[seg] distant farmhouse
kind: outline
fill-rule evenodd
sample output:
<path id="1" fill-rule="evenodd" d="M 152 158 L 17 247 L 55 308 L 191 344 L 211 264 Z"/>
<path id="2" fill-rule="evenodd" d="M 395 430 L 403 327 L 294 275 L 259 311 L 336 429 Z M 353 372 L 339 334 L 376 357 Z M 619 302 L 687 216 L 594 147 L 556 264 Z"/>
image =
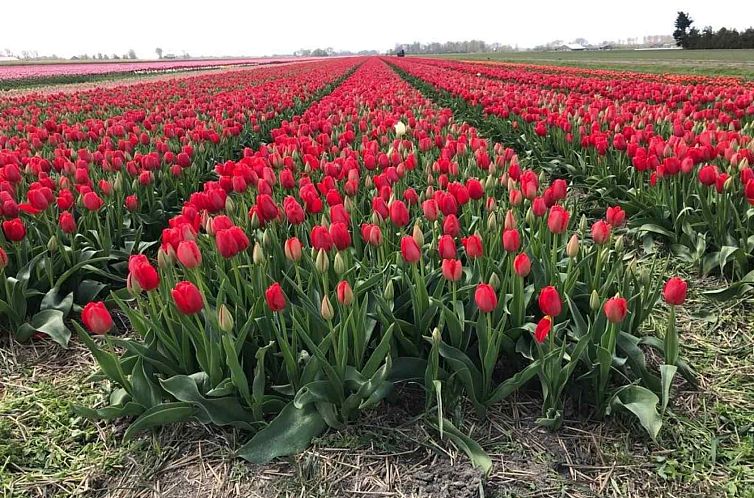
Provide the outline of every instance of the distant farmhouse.
<path id="1" fill-rule="evenodd" d="M 563 51 L 582 51 L 586 50 L 586 47 L 580 44 L 576 43 L 568 43 L 570 44 L 565 44 L 558 46 L 556 50 Z"/>

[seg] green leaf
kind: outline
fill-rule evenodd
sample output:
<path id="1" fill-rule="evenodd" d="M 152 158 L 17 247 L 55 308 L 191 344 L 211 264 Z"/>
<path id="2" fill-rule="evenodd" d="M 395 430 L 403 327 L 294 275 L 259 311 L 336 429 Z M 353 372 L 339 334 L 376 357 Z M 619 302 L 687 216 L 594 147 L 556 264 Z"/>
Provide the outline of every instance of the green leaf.
<path id="1" fill-rule="evenodd" d="M 277 457 L 291 455 L 302 451 L 308 447 L 314 437 L 322 433 L 326 427 L 326 423 L 313 404 L 308 405 L 303 408 L 296 408 L 293 403 L 289 403 L 269 425 L 260 431 L 239 449 L 238 455 L 249 462 L 259 464 L 265 464 Z"/>
<path id="2" fill-rule="evenodd" d="M 672 385 L 672 381 L 678 369 L 675 365 L 662 364 L 660 367 L 662 390 L 662 412 L 664 413 L 667 407 L 669 401 L 670 391 Z"/>
<path id="3" fill-rule="evenodd" d="M 158 405 L 163 401 L 163 394 L 153 377 L 151 368 L 145 367 L 143 358 L 139 357 L 137 360 L 131 375 L 132 391 L 132 395 L 135 401 L 141 405 L 148 408 Z"/>
<path id="4" fill-rule="evenodd" d="M 91 351 L 104 374 L 111 380 L 117 383 L 127 391 L 131 393 L 131 387 L 130 383 L 126 377 L 120 360 L 114 355 L 101 349 L 97 345 L 89 335 L 77 322 L 73 322 L 79 337 Z"/>
<path id="5" fill-rule="evenodd" d="M 131 417 L 140 415 L 145 411 L 145 407 L 135 402 L 128 402 L 121 406 L 110 406 L 99 409 L 93 409 L 81 406 L 73 406 L 74 413 L 90 420 L 110 420 L 122 417 Z"/>
<path id="6" fill-rule="evenodd" d="M 657 405 L 660 400 L 656 394 L 642 386 L 634 385 L 629 385 L 617 391 L 608 405 L 606 412 L 609 415 L 612 408 L 622 407 L 629 411 L 635 415 L 652 439 L 655 440 L 662 426 L 662 420 L 657 410 Z"/>
<path id="7" fill-rule="evenodd" d="M 499 384 L 493 391 L 487 402 L 489 404 L 495 403 L 505 398 L 524 385 L 538 373 L 540 369 L 540 360 L 536 360 L 524 369 L 518 372 L 512 377 Z"/>
<path id="8" fill-rule="evenodd" d="M 668 230 L 657 225 L 653 224 L 644 224 L 639 227 L 638 230 L 639 233 L 649 232 L 661 235 L 665 237 L 673 242 L 676 240 L 676 235 Z"/>
<path id="9" fill-rule="evenodd" d="M 58 288 L 51 288 L 45 295 L 40 305 L 40 311 L 51 309 L 61 311 L 66 316 L 71 310 L 73 303 L 73 293 L 62 294 Z"/>
<path id="10" fill-rule="evenodd" d="M 64 312 L 54 309 L 48 309 L 39 312 L 33 316 L 29 323 L 22 325 L 22 328 L 26 328 L 23 334 L 27 335 L 29 330 L 38 332 L 48 335 L 54 341 L 64 347 L 67 347 L 71 334 L 70 330 L 64 325 Z"/>
<path id="11" fill-rule="evenodd" d="M 490 457 L 476 441 L 456 428 L 448 419 L 442 418 L 443 434 L 461 449 L 463 450 L 470 459 L 473 466 L 482 470 L 487 476 L 492 468 L 492 461 Z M 438 425 L 431 421 L 430 423 L 439 431 Z"/>
<path id="12" fill-rule="evenodd" d="M 230 425 L 246 429 L 252 429 L 252 424 L 256 421 L 252 414 L 243 408 L 237 399 L 233 397 L 213 398 L 206 398 L 200 392 L 195 379 L 184 375 L 179 375 L 160 381 L 162 387 L 179 401 L 189 403 L 195 407 L 195 416 L 204 423 L 212 422 L 217 425 Z"/>
<path id="13" fill-rule="evenodd" d="M 124 440 L 129 441 L 139 432 L 150 428 L 188 420 L 195 414 L 195 409 L 190 403 L 176 402 L 171 402 L 158 405 L 147 410 L 129 426 L 124 435 Z"/>

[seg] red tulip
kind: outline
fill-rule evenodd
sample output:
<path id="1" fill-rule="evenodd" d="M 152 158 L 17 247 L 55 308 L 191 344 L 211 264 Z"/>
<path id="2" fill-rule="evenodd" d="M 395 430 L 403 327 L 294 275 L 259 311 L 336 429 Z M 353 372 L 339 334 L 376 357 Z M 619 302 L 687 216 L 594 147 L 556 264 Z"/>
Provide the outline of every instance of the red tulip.
<path id="1" fill-rule="evenodd" d="M 438 211 L 437 202 L 433 199 L 428 199 L 423 202 L 422 205 L 424 216 L 428 221 L 434 222 L 438 217 Z"/>
<path id="2" fill-rule="evenodd" d="M 49 205 L 49 201 L 45 196 L 41 189 L 38 188 L 29 190 L 27 194 L 27 198 L 32 207 L 39 211 L 44 211 Z"/>
<path id="3" fill-rule="evenodd" d="M 502 236 L 504 250 L 505 249 L 508 252 L 515 252 L 519 250 L 521 244 L 520 237 L 520 233 L 515 229 L 505 229 Z"/>
<path id="4" fill-rule="evenodd" d="M 346 306 L 350 306 L 353 301 L 354 297 L 352 289 L 348 281 L 343 280 L 338 283 L 336 287 L 336 293 L 338 302 Z"/>
<path id="5" fill-rule="evenodd" d="M 64 233 L 70 234 L 76 232 L 76 223 L 74 217 L 71 213 L 67 211 L 63 211 L 59 217 L 59 225 L 61 229 Z"/>
<path id="6" fill-rule="evenodd" d="M 111 330 L 114 324 L 110 313 L 105 306 L 103 302 L 89 302 L 83 309 L 81 317 L 82 321 L 89 332 L 99 335 L 105 334 Z"/>
<path id="7" fill-rule="evenodd" d="M 460 223 L 458 219 L 455 214 L 447 215 L 443 221 L 443 234 L 448 235 L 455 237 L 459 234 L 460 230 Z"/>
<path id="8" fill-rule="evenodd" d="M 549 316 L 544 316 L 538 323 L 535 330 L 534 337 L 536 342 L 540 344 L 544 342 L 547 338 L 552 328 L 552 318 Z"/>
<path id="9" fill-rule="evenodd" d="M 341 222 L 337 222 L 330 225 L 329 233 L 333 243 L 338 250 L 346 250 L 351 244 L 351 238 L 350 233 L 346 224 Z"/>
<path id="10" fill-rule="evenodd" d="M 480 236 L 475 234 L 468 237 L 462 238 L 462 243 L 464 247 L 467 257 L 472 260 L 481 257 L 483 254 L 483 247 L 482 240 Z"/>
<path id="11" fill-rule="evenodd" d="M 406 226 L 409 222 L 409 212 L 407 207 L 402 201 L 398 200 L 394 200 L 389 207 L 389 215 L 392 223 L 396 226 L 401 227 Z"/>
<path id="12" fill-rule="evenodd" d="M 617 296 L 607 300 L 603 307 L 603 311 L 608 321 L 612 323 L 621 323 L 625 318 L 628 311 L 628 307 L 626 299 L 622 297 Z"/>
<path id="13" fill-rule="evenodd" d="M 197 244 L 194 240 L 184 240 L 179 242 L 176 253 L 178 261 L 185 267 L 190 269 L 195 268 L 201 265 L 202 259 L 201 252 Z"/>
<path id="14" fill-rule="evenodd" d="M 100 209 L 104 204 L 104 202 L 95 192 L 91 191 L 84 194 L 83 199 L 83 203 L 86 209 L 90 211 L 96 211 Z"/>
<path id="15" fill-rule="evenodd" d="M 421 250 L 414 238 L 409 236 L 403 236 L 401 240 L 401 253 L 404 261 L 411 264 L 418 262 L 421 258 Z"/>
<path id="16" fill-rule="evenodd" d="M 2 225 L 4 236 L 5 234 L 6 239 L 12 242 L 18 242 L 24 239 L 26 235 L 26 228 L 23 222 L 20 218 L 14 218 L 14 219 L 3 221 Z"/>
<path id="17" fill-rule="evenodd" d="M 626 220 L 626 213 L 622 208 L 618 206 L 612 207 L 607 207 L 606 220 L 611 226 L 618 228 L 624 225 Z"/>
<path id="18" fill-rule="evenodd" d="M 438 251 L 441 259 L 452 259 L 456 257 L 456 247 L 455 242 L 450 235 L 442 235 L 438 241 Z"/>
<path id="19" fill-rule="evenodd" d="M 556 288 L 552 286 L 548 286 L 541 289 L 538 302 L 540 310 L 546 315 L 554 317 L 558 316 L 562 310 L 562 305 L 560 296 Z"/>
<path id="20" fill-rule="evenodd" d="M 279 283 L 275 282 L 266 289 L 265 296 L 266 304 L 271 311 L 275 312 L 283 310 L 286 306 L 286 297 Z"/>
<path id="21" fill-rule="evenodd" d="M 138 200 L 137 195 L 133 194 L 126 197 L 125 200 L 124 204 L 127 210 L 132 212 L 137 210 L 138 208 Z"/>
<path id="22" fill-rule="evenodd" d="M 140 289 L 148 292 L 157 288 L 159 284 L 160 280 L 159 276 L 156 270 L 150 263 L 145 255 L 133 255 L 129 260 L 128 268 L 131 278 L 135 279 Z"/>
<path id="23" fill-rule="evenodd" d="M 494 288 L 488 284 L 479 284 L 476 289 L 475 294 L 475 301 L 477 306 L 481 312 L 488 313 L 496 309 L 497 305 L 497 296 Z"/>
<path id="24" fill-rule="evenodd" d="M 200 291 L 193 283 L 186 281 L 180 281 L 171 291 L 171 295 L 179 311 L 185 315 L 189 315 L 197 313 L 203 309 L 204 305 L 203 299 Z"/>
<path id="25" fill-rule="evenodd" d="M 519 277 L 524 278 L 530 274 L 531 268 L 531 261 L 526 253 L 521 253 L 516 256 L 513 262 L 513 267 L 515 272 Z"/>
<path id="26" fill-rule="evenodd" d="M 262 223 L 265 223 L 277 219 L 279 212 L 278 208 L 271 196 L 267 194 L 259 194 L 256 200 L 257 212 Z"/>
<path id="27" fill-rule="evenodd" d="M 291 237 L 285 241 L 284 246 L 284 252 L 287 259 L 291 261 L 295 262 L 300 260 L 302 256 L 302 245 L 299 239 L 295 237 Z"/>
<path id="28" fill-rule="evenodd" d="M 305 213 L 303 207 L 298 203 L 294 197 L 288 195 L 283 202 L 283 208 L 285 216 L 290 223 L 294 225 L 298 225 L 302 223 L 305 219 Z"/>
<path id="29" fill-rule="evenodd" d="M 609 224 L 602 220 L 599 220 L 593 224 L 591 230 L 592 237 L 595 243 L 601 245 L 607 242 L 610 238 L 611 228 Z"/>
<path id="30" fill-rule="evenodd" d="M 379 246 L 382 242 L 382 233 L 380 227 L 376 225 L 370 224 L 362 224 L 361 229 L 362 239 L 370 245 L 375 246 Z"/>
<path id="31" fill-rule="evenodd" d="M 329 251 L 333 245 L 333 241 L 329 231 L 326 226 L 317 225 L 312 228 L 310 236 L 312 247 L 318 251 L 320 250 Z"/>
<path id="32" fill-rule="evenodd" d="M 0 272 L 1 272 L 7 267 L 9 260 L 8 256 L 4 249 L 0 246 Z"/>
<path id="33" fill-rule="evenodd" d="M 532 204 L 532 208 L 533 214 L 537 217 L 541 217 L 545 215 L 547 211 L 547 206 L 545 201 L 543 197 L 538 197 L 533 200 Z"/>
<path id="34" fill-rule="evenodd" d="M 698 173 L 699 181 L 704 185 L 709 187 L 716 184 L 717 179 L 719 172 L 718 168 L 713 165 L 706 165 L 699 169 Z"/>
<path id="35" fill-rule="evenodd" d="M 566 231 L 568 224 L 570 213 L 561 206 L 559 205 L 555 205 L 550 208 L 547 224 L 548 222 L 548 227 L 551 232 L 557 234 L 561 234 Z"/>
<path id="36" fill-rule="evenodd" d="M 666 283 L 663 290 L 663 297 L 666 302 L 671 305 L 681 305 L 686 301 L 687 287 L 687 283 L 682 279 L 678 277 L 671 277 Z"/>
<path id="37" fill-rule="evenodd" d="M 463 268 L 461 262 L 455 259 L 444 259 L 441 266 L 442 270 L 443 277 L 448 280 L 455 282 L 460 280 L 462 276 L 462 272 Z"/>

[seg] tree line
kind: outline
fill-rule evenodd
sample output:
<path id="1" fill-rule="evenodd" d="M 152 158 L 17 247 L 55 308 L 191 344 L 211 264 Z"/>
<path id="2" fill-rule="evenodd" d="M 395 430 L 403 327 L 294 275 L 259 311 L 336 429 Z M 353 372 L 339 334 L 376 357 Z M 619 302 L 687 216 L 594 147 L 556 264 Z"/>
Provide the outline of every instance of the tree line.
<path id="1" fill-rule="evenodd" d="M 456 53 L 480 53 L 493 52 L 503 50 L 513 50 L 513 47 L 508 46 L 504 46 L 498 43 L 489 44 L 481 40 L 468 40 L 466 41 L 450 41 L 442 43 L 437 42 L 425 44 L 418 42 L 396 44 L 395 48 L 391 53 L 396 53 L 402 49 L 407 53 L 414 54 L 433 54 Z"/>
<path id="2" fill-rule="evenodd" d="M 716 31 L 710 26 L 704 27 L 701 31 L 697 28 L 693 26 L 693 19 L 685 12 L 679 11 L 675 23 L 675 29 L 673 36 L 677 45 L 685 49 L 735 49 L 754 48 L 754 28 L 750 27 L 744 31 L 740 31 L 723 27 Z"/>

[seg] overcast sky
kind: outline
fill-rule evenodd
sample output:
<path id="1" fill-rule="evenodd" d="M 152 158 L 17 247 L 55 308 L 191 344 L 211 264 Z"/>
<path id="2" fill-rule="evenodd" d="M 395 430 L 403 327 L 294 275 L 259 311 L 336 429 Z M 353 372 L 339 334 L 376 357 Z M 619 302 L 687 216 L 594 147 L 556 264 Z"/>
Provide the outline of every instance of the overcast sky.
<path id="1" fill-rule="evenodd" d="M 85 0 L 0 0 L 0 49 L 29 50 L 69 57 L 76 54 L 101 52 L 122 54 L 132 47 L 140 58 L 154 57 L 154 48 L 159 46 L 167 53 L 187 52 L 193 55 L 265 55 L 289 53 L 301 48 L 369 49 L 386 50 L 401 42 L 425 42 L 474 39 L 528 47 L 559 39 L 567 42 L 581 36 L 592 42 L 672 33 L 676 11 L 682 9 L 689 12 L 700 30 L 703 26 L 745 28 L 754 22 L 754 1 L 732 0 L 725 2 L 706 0 L 627 0 L 617 1 L 583 0 L 558 1 L 524 0 L 507 1 L 459 0 L 361 2 L 357 0 L 264 0 L 260 1 L 226 0 L 128 0 L 121 2 Z"/>

